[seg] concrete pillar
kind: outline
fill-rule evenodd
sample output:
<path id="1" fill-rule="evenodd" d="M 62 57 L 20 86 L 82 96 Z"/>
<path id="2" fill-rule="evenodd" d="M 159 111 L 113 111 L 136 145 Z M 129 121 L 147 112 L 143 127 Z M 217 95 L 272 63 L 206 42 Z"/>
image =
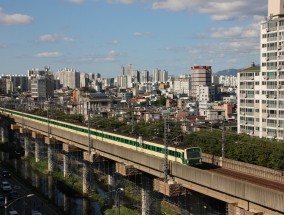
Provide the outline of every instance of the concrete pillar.
<path id="1" fill-rule="evenodd" d="M 48 147 L 48 171 L 50 172 L 54 171 L 55 167 L 54 162 L 54 151 L 52 145 L 49 144 Z"/>
<path id="2" fill-rule="evenodd" d="M 64 204 L 63 202 L 64 206 L 63 204 L 64 210 L 66 212 L 70 211 L 69 210 L 70 201 L 69 203 L 70 199 L 69 196 L 66 194 L 65 193 L 63 199 L 64 197 Z"/>
<path id="3" fill-rule="evenodd" d="M 63 155 L 63 171 L 64 177 L 67 177 L 70 173 L 70 156 L 68 152 L 65 152 Z"/>
<path id="4" fill-rule="evenodd" d="M 144 181 L 142 183 L 141 196 L 142 200 L 141 198 L 142 207 L 141 205 L 142 210 L 141 213 L 143 215 L 149 215 L 151 214 L 150 211 L 151 200 L 150 187 L 148 183 L 146 182 L 148 181 Z"/>
<path id="5" fill-rule="evenodd" d="M 82 173 L 83 185 L 83 193 L 84 195 L 89 194 L 90 188 L 90 182 L 89 178 L 90 180 L 89 168 L 89 164 L 86 160 L 84 163 L 83 161 L 83 169 Z"/>
<path id="6" fill-rule="evenodd" d="M 141 194 L 142 212 L 141 210 L 142 215 L 160 215 L 161 213 L 161 200 L 157 197 L 159 196 L 155 196 L 153 190 L 153 180 L 143 175 L 142 176 L 142 185 Z"/>
<path id="7" fill-rule="evenodd" d="M 29 146 L 30 143 L 29 138 L 27 135 L 24 135 L 24 148 L 25 152 L 24 156 L 27 157 L 28 157 L 30 153 Z"/>
<path id="8" fill-rule="evenodd" d="M 40 145 L 42 141 L 42 138 L 35 138 L 35 154 L 34 152 L 35 158 L 35 162 L 39 162 L 40 160 Z"/>
<path id="9" fill-rule="evenodd" d="M 0 139 L 1 143 L 6 143 L 8 141 L 8 137 L 7 130 L 5 126 L 1 126 L 0 129 Z"/>
<path id="10" fill-rule="evenodd" d="M 24 170 L 23 176 L 24 174 L 24 179 L 27 179 L 28 177 L 28 162 L 24 161 L 23 163 L 24 167 L 23 172 Z"/>
<path id="11" fill-rule="evenodd" d="M 48 176 L 48 195 L 49 199 L 53 200 L 54 198 L 54 178 L 52 176 Z"/>
<path id="12" fill-rule="evenodd" d="M 231 215 L 236 215 L 240 214 L 247 215 L 263 215 L 263 213 L 261 212 L 251 212 L 241 208 L 236 205 L 238 204 L 229 204 L 227 205 L 228 209 L 228 213 L 226 214 Z"/>
<path id="13" fill-rule="evenodd" d="M 115 178 L 113 174 L 111 175 L 107 175 L 108 182 L 109 188 L 110 186 L 110 191 L 113 190 L 114 186 L 115 188 Z"/>
<path id="14" fill-rule="evenodd" d="M 83 212 L 82 214 L 86 215 L 84 214 L 88 215 L 86 214 L 90 214 L 91 210 L 90 212 L 90 199 L 88 198 L 83 198 L 83 210 L 82 208 Z"/>
<path id="15" fill-rule="evenodd" d="M 40 176 L 37 174 L 35 174 L 35 187 L 38 189 L 40 186 Z"/>

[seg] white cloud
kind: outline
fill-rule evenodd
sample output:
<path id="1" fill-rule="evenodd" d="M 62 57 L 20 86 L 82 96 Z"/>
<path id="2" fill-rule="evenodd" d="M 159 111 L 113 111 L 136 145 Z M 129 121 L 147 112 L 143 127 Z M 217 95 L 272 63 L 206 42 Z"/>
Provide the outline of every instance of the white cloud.
<path id="1" fill-rule="evenodd" d="M 147 2 L 152 3 L 152 9 L 157 10 L 167 10 L 176 12 L 181 11 L 185 11 L 196 12 L 200 13 L 209 14 L 212 20 L 218 21 L 231 20 L 239 20 L 253 17 L 257 15 L 262 17 L 267 15 L 267 0 L 238 0 L 234 1 L 230 0 L 177 0 L 104 0 L 108 3 L 115 3 L 130 4 Z"/>
<path id="2" fill-rule="evenodd" d="M 133 35 L 136 36 L 142 36 L 142 33 L 140 32 L 134 32 Z"/>
<path id="3" fill-rule="evenodd" d="M 244 27 L 236 26 L 228 28 L 221 27 L 217 28 L 213 28 L 206 32 L 199 35 L 197 35 L 197 37 L 204 38 L 209 38 L 224 39 L 228 40 L 229 39 L 241 38 L 239 39 L 246 38 L 250 40 L 258 40 L 259 38 L 260 25 L 258 23 L 254 23 L 246 27 Z"/>
<path id="4" fill-rule="evenodd" d="M 109 62 L 116 61 L 121 55 L 115 51 L 114 50 L 110 50 L 108 53 L 101 55 L 92 55 L 84 57 L 80 59 L 79 60 L 80 63 L 95 62 Z"/>
<path id="5" fill-rule="evenodd" d="M 118 40 L 117 40 L 113 40 L 111 43 L 115 45 L 120 43 L 119 42 Z"/>
<path id="6" fill-rule="evenodd" d="M 150 1 L 148 0 L 106 0 L 107 3 L 118 3 L 127 4 L 140 3 Z"/>
<path id="7" fill-rule="evenodd" d="M 201 13 L 209 14 L 212 20 L 217 20 L 215 21 L 238 19 L 244 19 L 248 17 L 252 17 L 256 15 L 263 16 L 267 14 L 267 0 L 249 0 L 251 1 L 243 0 L 234 1 L 230 0 L 210 0 L 212 1 L 204 0 L 197 0 L 199 1 L 193 0 L 155 0 L 152 5 L 152 9 L 161 9 L 173 11 L 193 11 Z"/>
<path id="8" fill-rule="evenodd" d="M 150 32 L 134 32 L 133 35 L 138 37 L 142 36 L 146 36 L 150 35 Z"/>
<path id="9" fill-rule="evenodd" d="M 85 2 L 85 0 L 66 0 L 69 2 L 76 4 L 81 4 Z"/>
<path id="10" fill-rule="evenodd" d="M 30 16 L 17 13 L 15 14 L 6 14 L 2 12 L 2 8 L 0 8 L 0 25 L 23 25 L 30 24 L 33 20 L 34 19 Z"/>
<path id="11" fill-rule="evenodd" d="M 34 57 L 39 58 L 52 58 L 59 57 L 63 55 L 61 52 L 41 52 L 43 53 L 38 53 L 34 55 Z"/>
<path id="12" fill-rule="evenodd" d="M 73 38 L 58 34 L 44 34 L 46 35 L 41 35 L 38 40 L 38 42 L 48 42 L 50 43 L 62 41 L 65 42 L 72 42 L 73 40 Z"/>

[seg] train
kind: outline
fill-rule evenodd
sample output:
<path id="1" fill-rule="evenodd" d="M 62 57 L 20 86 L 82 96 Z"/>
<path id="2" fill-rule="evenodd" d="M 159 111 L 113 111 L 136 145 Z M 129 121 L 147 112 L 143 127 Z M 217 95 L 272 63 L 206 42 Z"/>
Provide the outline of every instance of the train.
<path id="1" fill-rule="evenodd" d="M 165 151 L 167 151 L 167 158 L 169 161 L 176 162 L 186 165 L 194 166 L 202 164 L 202 149 L 199 147 L 189 147 L 174 145 L 176 146 L 169 145 L 166 150 L 163 144 L 157 142 L 149 141 L 144 139 L 140 136 L 135 138 L 136 137 L 127 136 L 104 130 L 91 128 L 89 129 L 85 126 L 70 123 L 58 120 L 56 120 L 14 110 L 4 108 L 0 108 L 0 111 L 4 114 L 13 115 L 31 120 L 43 124 L 52 128 L 57 128 L 62 129 L 69 132 L 75 132 L 79 135 L 90 136 L 91 139 L 98 140 L 130 149 L 149 154 L 149 155 L 156 156 L 161 158 L 165 158 Z M 88 145 L 88 143 L 85 144 Z"/>

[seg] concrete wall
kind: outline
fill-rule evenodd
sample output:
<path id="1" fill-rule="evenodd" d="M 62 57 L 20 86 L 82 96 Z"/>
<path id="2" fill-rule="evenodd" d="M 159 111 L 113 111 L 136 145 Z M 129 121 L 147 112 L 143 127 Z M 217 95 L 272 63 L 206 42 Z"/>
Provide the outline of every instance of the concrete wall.
<path id="1" fill-rule="evenodd" d="M 214 156 L 212 155 L 203 153 L 203 162 L 214 164 L 218 166 L 222 166 L 222 168 L 230 169 L 236 171 L 262 178 L 275 181 L 282 183 L 284 183 L 284 173 L 283 171 L 279 171 L 263 167 L 242 162 L 237 161 L 224 158 L 225 159 L 221 160 L 221 157 Z"/>

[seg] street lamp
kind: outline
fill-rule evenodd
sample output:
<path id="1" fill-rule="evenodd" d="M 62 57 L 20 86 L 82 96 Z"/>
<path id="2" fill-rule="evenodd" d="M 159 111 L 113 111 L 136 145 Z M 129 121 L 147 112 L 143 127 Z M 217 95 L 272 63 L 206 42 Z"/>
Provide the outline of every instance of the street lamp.
<path id="1" fill-rule="evenodd" d="M 115 195 L 116 200 L 116 204 L 115 215 L 120 215 L 120 202 L 119 199 L 120 201 L 119 197 L 119 193 L 121 190 L 121 192 L 125 190 L 122 188 L 117 188 L 116 193 L 116 197 Z"/>
<path id="2" fill-rule="evenodd" d="M 23 198 L 28 198 L 34 196 L 34 194 L 28 194 L 28 195 L 20 197 L 14 200 L 8 204 L 8 198 L 6 195 L 5 200 L 5 206 L 4 204 L 5 210 L 5 215 L 7 215 L 7 208 L 14 203 L 19 200 Z"/>

